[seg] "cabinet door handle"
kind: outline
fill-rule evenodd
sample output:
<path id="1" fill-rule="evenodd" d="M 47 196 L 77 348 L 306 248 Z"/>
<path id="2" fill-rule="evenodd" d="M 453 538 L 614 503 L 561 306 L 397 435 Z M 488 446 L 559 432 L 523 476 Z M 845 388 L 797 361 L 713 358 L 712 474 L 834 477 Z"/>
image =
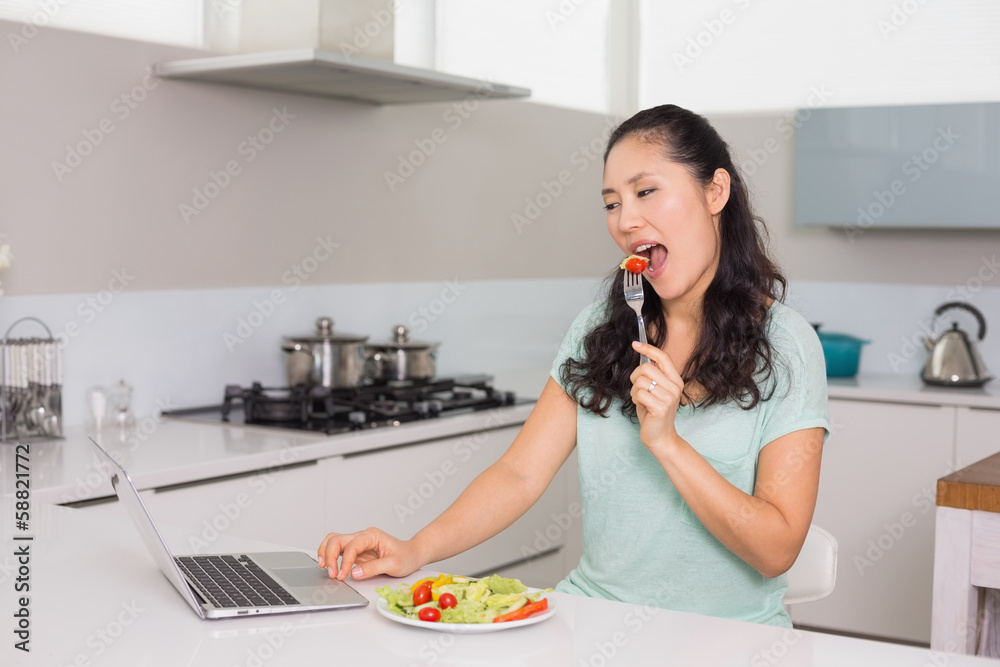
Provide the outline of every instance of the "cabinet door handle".
<path id="1" fill-rule="evenodd" d="M 115 495 L 96 498 L 94 498 L 77 501 L 66 503 L 60 503 L 59 506 L 78 509 L 113 503 L 118 501 L 118 497 Z"/>
<path id="2" fill-rule="evenodd" d="M 312 466 L 318 464 L 317 460 L 305 461 L 282 465 L 278 465 L 255 470 L 178 483 L 154 488 L 152 491 L 157 494 L 237 479 L 254 477 L 258 475 L 271 474 L 287 470 Z"/>
<path id="3" fill-rule="evenodd" d="M 537 559 L 555 554 L 565 548 L 561 545 L 531 555 L 530 558 L 521 558 L 498 565 L 479 572 L 471 573 L 466 576 L 473 578 L 477 578 L 486 577 L 509 568 L 529 562 L 533 561 Z"/>
<path id="4" fill-rule="evenodd" d="M 451 434 L 444 436 L 438 436 L 416 441 L 397 444 L 388 444 L 381 447 L 346 453 L 340 456 L 345 460 L 383 453 L 389 450 L 413 447 L 442 442 L 440 441 L 471 437 L 483 433 L 499 432 L 508 429 L 520 429 L 525 423 L 521 421 L 488 428 L 481 428 L 471 431 Z"/>

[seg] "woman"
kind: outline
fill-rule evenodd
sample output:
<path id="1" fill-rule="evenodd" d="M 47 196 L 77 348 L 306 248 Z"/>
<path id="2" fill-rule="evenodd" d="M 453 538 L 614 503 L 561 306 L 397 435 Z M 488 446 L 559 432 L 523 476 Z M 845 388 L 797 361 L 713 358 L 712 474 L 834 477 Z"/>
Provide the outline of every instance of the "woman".
<path id="1" fill-rule="evenodd" d="M 781 303 L 786 281 L 769 257 L 744 184 L 722 139 L 703 117 L 668 104 L 640 112 L 616 129 L 606 148 L 603 191 L 608 231 L 624 253 L 647 256 L 644 311 L 650 344 L 637 343 L 636 318 L 623 299 L 622 271 L 615 271 L 606 298 L 581 312 L 564 340 L 548 382 L 521 432 L 501 459 L 475 479 L 450 508 L 410 540 L 402 542 L 374 528 L 359 533 L 327 535 L 319 549 L 320 563 L 339 579 L 387 574 L 399 577 L 475 546 L 507 527 L 534 503 L 576 446 L 583 503 L 584 557 L 556 590 L 763 623 L 790 626 L 782 604 L 785 571 L 794 563 L 810 525 L 817 493 L 822 445 L 827 431 L 825 371 L 822 350 L 810 325 Z M 640 353 L 651 361 L 639 365 Z"/>

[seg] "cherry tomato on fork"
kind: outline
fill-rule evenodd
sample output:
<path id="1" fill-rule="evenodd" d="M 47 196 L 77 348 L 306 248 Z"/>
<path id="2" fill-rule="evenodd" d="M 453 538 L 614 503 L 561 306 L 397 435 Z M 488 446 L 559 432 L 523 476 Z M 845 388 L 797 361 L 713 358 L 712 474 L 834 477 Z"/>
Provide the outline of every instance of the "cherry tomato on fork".
<path id="1" fill-rule="evenodd" d="M 622 268 L 623 268 L 634 274 L 639 274 L 646 270 L 649 261 L 643 257 L 633 255 L 627 258 L 622 264 Z"/>
<path id="2" fill-rule="evenodd" d="M 419 611 L 418 616 L 420 620 L 430 622 L 437 622 L 440 620 L 441 614 L 439 610 L 433 607 L 425 607 Z"/>
<path id="3" fill-rule="evenodd" d="M 412 593 L 413 603 L 414 606 L 418 606 L 431 601 L 431 587 L 425 584 L 416 588 Z"/>
<path id="4" fill-rule="evenodd" d="M 443 593 L 439 598 L 438 603 L 441 609 L 446 609 L 457 606 L 457 600 L 455 596 L 451 593 Z"/>

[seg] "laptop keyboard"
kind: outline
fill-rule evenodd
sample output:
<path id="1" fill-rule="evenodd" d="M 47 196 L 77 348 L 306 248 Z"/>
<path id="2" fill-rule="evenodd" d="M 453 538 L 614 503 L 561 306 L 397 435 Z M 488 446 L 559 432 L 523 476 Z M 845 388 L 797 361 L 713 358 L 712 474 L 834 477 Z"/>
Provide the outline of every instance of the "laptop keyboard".
<path id="1" fill-rule="evenodd" d="M 272 606 L 291 605 L 300 604 L 297 600 L 246 555 L 238 556 L 224 555 L 222 556 L 182 556 L 174 559 L 182 570 L 195 585 L 201 595 L 220 608 Z"/>

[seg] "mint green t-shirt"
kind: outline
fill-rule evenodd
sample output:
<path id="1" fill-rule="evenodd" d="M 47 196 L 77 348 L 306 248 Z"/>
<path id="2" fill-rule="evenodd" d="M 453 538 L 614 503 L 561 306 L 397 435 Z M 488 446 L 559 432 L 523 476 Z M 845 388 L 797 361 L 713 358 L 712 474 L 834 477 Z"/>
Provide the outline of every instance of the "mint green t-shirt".
<path id="1" fill-rule="evenodd" d="M 621 402 L 616 400 L 605 418 L 578 407 L 577 442 L 584 553 L 579 565 L 556 587 L 557 591 L 780 626 L 792 626 L 782 602 L 787 586 L 784 575 L 769 580 L 719 542 L 692 513 L 661 466 L 639 439 L 639 425 L 621 414 Z M 748 411 L 730 402 L 705 408 L 679 407 L 675 421 L 676 430 L 726 479 L 748 494 L 753 494 L 758 454 L 767 443 L 794 431 L 820 426 L 828 431 L 825 365 L 821 345 L 812 327 L 796 312 L 776 300 L 768 311 L 767 330 L 776 361 L 772 380 L 776 385 L 772 397 Z M 566 358 L 583 359 L 582 339 L 604 318 L 605 303 L 600 301 L 581 312 L 566 335 L 550 375 L 562 386 L 561 367 Z"/>

